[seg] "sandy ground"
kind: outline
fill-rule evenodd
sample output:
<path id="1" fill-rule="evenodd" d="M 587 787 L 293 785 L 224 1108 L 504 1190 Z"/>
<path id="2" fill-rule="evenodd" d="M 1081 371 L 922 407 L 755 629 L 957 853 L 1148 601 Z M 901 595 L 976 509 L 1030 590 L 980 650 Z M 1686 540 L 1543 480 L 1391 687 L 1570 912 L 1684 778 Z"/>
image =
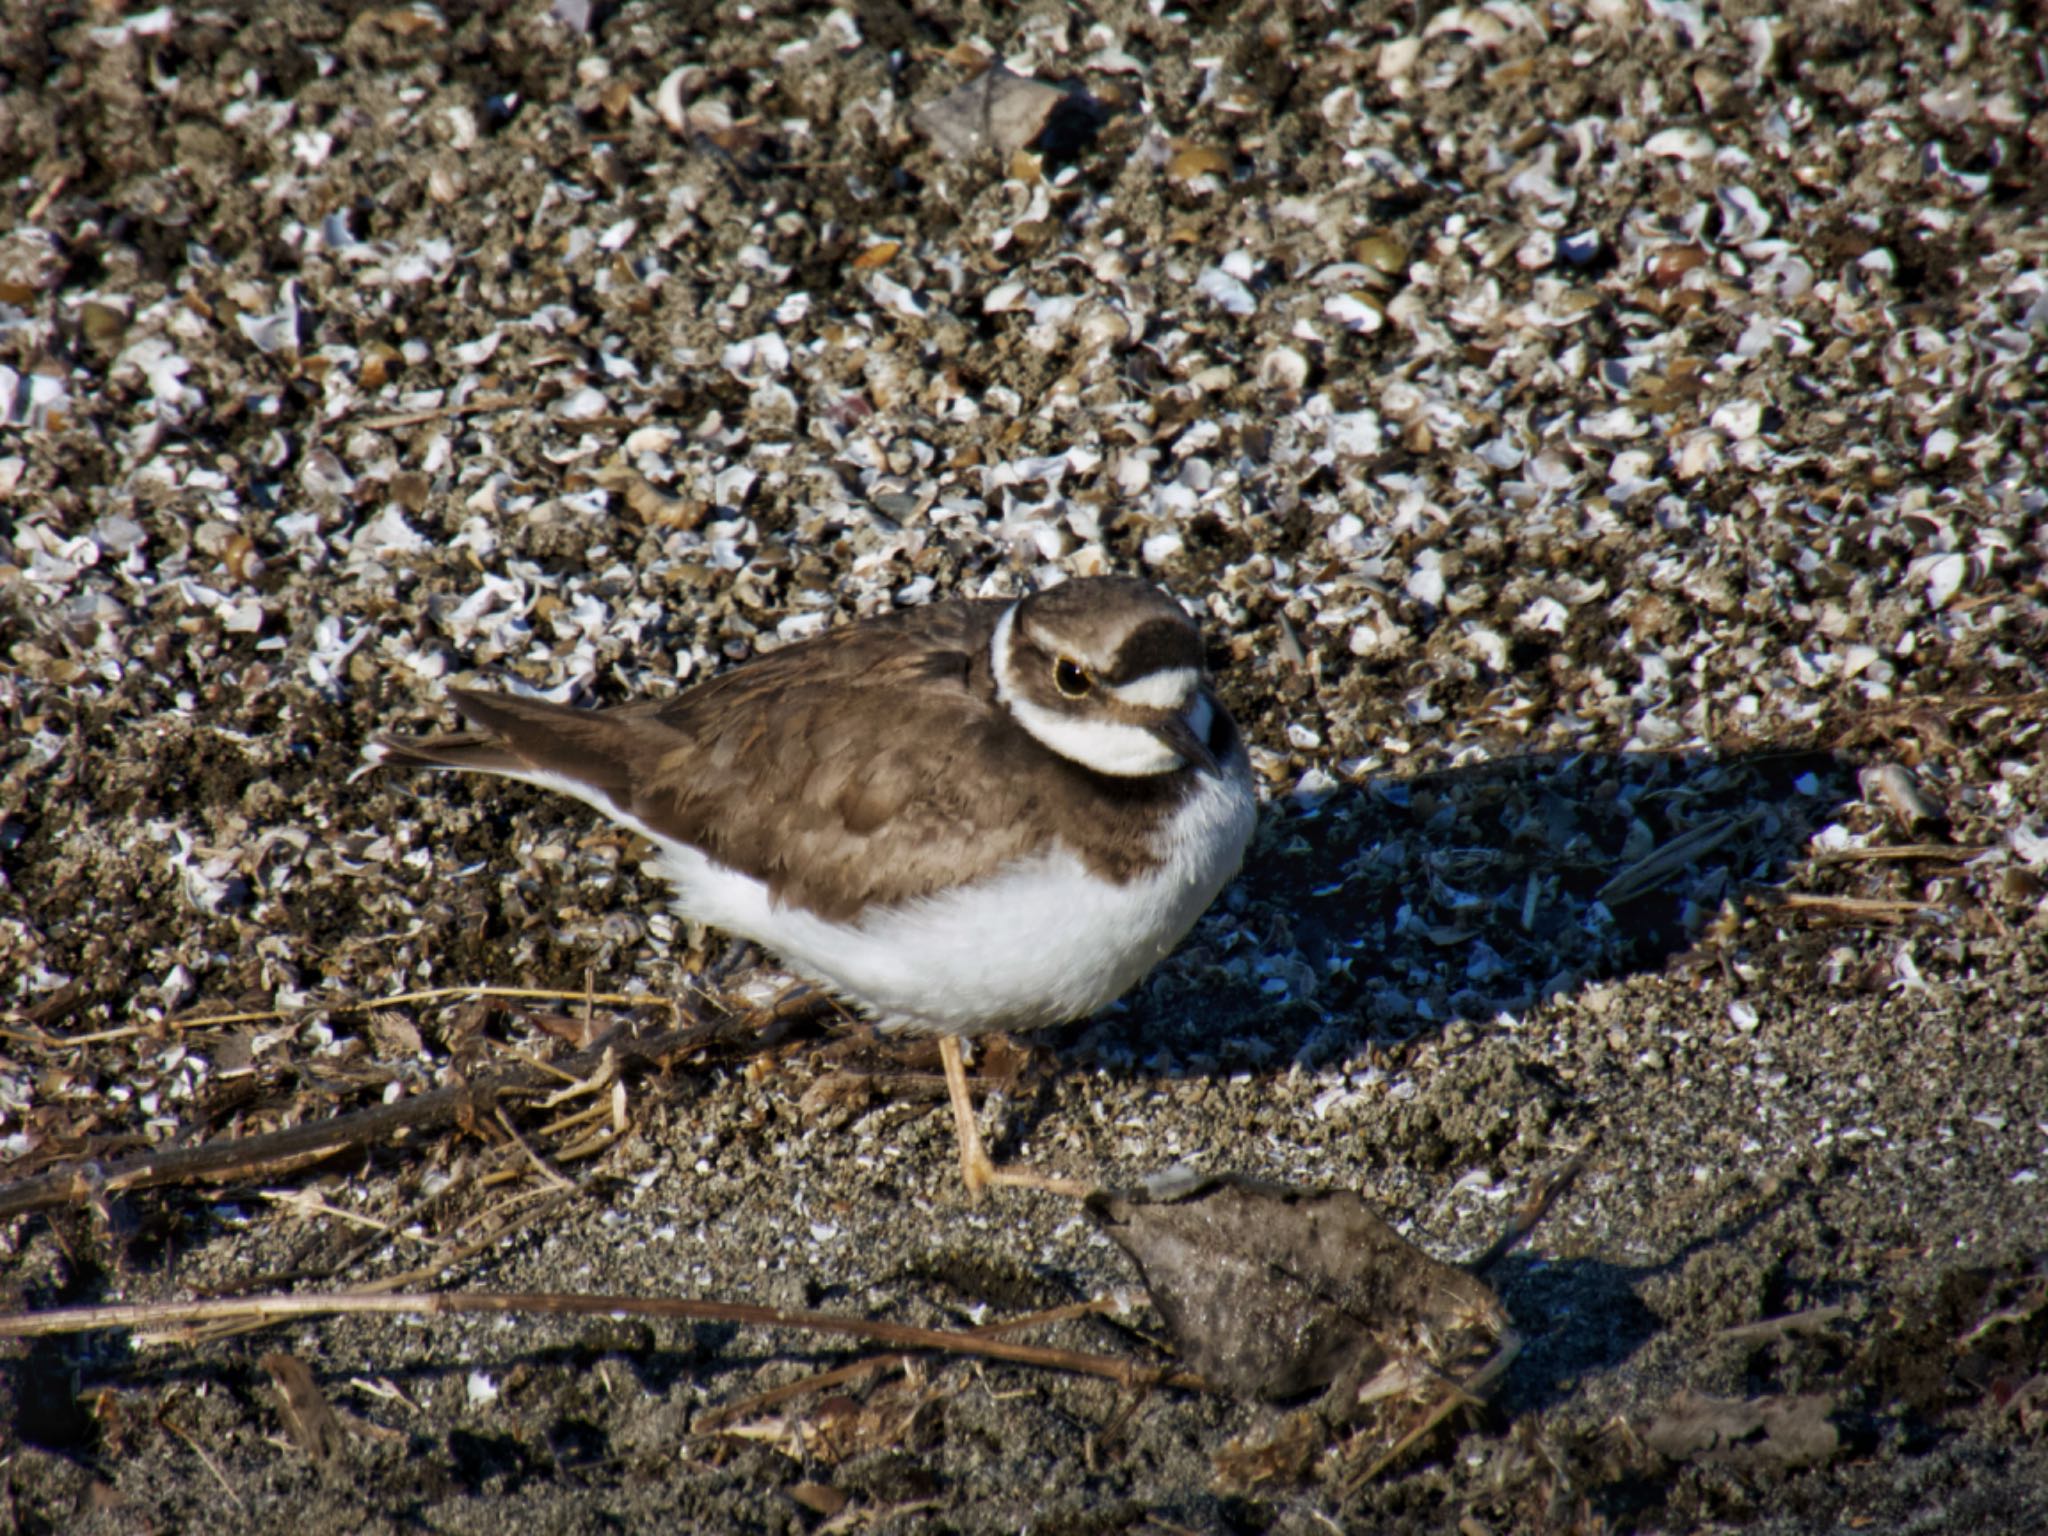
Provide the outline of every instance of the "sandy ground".
<path id="1" fill-rule="evenodd" d="M 55 1174 L 62 1191 L 0 1228 L 7 1309 L 368 1284 L 696 1296 L 959 1328 L 1111 1295 L 1125 1305 L 1029 1337 L 1154 1368 L 1174 1362 L 1136 1268 L 1070 1201 L 1026 1192 L 963 1200 L 933 1062 L 811 1017 L 623 1075 L 547 1111 L 535 1101 L 213 1181 L 124 1186 L 136 1160 L 396 1104 L 574 1050 L 590 1030 L 744 1016 L 782 985 L 765 958 L 670 918 L 633 842 L 537 792 L 354 772 L 371 736 L 447 723 L 446 683 L 516 683 L 589 704 L 658 692 L 858 613 L 1111 569 L 1148 573 L 1198 610 L 1262 779 L 1261 827 L 1245 872 L 1177 955 L 1116 1009 L 986 1061 L 1001 1152 L 1118 1186 L 1178 1165 L 1360 1195 L 1438 1259 L 1478 1255 L 1529 1191 L 1575 1156 L 1584 1167 L 1528 1240 L 1485 1273 L 1525 1346 L 1491 1394 L 1366 1481 L 1389 1420 L 942 1356 L 769 1405 L 755 1395 L 867 1352 L 850 1342 L 734 1324 L 477 1318 L 315 1320 L 197 1342 L 104 1333 L 9 1344 L 0 1358 L 0 1525 L 29 1531 L 278 1530 L 2030 1531 L 2048 1527 L 2048 622 L 2047 46 L 2022 5 L 1141 6 L 176 6 L 10 5 L 0 39 L 0 1149 L 10 1193 Z M 323 1443 L 285 1406 L 270 1353 L 294 1356 L 340 1428 Z M 420 994 L 475 987 L 556 989 L 556 998 Z"/>

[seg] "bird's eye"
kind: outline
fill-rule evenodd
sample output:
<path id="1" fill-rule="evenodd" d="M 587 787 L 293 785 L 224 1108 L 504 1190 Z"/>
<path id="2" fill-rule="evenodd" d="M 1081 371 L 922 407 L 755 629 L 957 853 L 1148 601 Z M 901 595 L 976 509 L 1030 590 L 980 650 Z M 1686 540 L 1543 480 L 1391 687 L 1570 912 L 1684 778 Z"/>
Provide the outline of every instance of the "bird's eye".
<path id="1" fill-rule="evenodd" d="M 1079 698 L 1087 694 L 1092 687 L 1092 680 L 1084 668 L 1071 658 L 1062 656 L 1055 662 L 1054 680 L 1059 693 L 1068 698 Z"/>

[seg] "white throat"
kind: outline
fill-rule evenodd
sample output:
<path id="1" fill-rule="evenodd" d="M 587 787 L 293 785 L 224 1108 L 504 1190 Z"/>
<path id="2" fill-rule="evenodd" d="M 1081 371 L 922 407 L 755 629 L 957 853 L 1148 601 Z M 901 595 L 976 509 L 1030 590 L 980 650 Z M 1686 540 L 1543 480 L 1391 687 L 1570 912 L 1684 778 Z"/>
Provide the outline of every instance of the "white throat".
<path id="1" fill-rule="evenodd" d="M 998 699 L 1026 731 L 1047 748 L 1096 772 L 1119 777 L 1141 777 L 1171 772 L 1183 766 L 1182 758 L 1144 727 L 1105 719 L 1076 719 L 1051 711 L 1021 696 L 1009 684 L 1017 606 L 1013 604 L 1000 618 L 992 638 L 990 658 Z"/>

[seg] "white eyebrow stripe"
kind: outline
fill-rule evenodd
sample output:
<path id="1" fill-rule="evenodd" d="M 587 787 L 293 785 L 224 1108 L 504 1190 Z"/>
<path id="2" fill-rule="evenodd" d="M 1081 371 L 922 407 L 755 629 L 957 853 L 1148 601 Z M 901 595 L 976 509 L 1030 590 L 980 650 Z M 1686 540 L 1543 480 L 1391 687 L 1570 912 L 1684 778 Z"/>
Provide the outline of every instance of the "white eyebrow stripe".
<path id="1" fill-rule="evenodd" d="M 1108 686 L 1105 691 L 1119 702 L 1140 707 L 1171 710 L 1181 708 L 1200 684 L 1200 675 L 1196 668 L 1182 667 L 1158 671 L 1124 684 Z"/>

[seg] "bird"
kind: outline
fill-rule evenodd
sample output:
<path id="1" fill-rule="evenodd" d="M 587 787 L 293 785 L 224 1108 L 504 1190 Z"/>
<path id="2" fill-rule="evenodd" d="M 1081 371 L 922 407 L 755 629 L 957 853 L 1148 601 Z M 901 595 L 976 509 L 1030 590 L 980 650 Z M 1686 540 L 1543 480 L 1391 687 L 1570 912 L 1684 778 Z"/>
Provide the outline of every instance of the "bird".
<path id="1" fill-rule="evenodd" d="M 371 762 L 501 776 L 566 794 L 648 839 L 679 914 L 757 943 L 795 974 L 864 1009 L 884 1033 L 937 1036 L 970 1200 L 992 1184 L 1087 1192 L 1076 1182 L 993 1163 L 982 1144 L 966 1079 L 961 1038 L 1083 1019 L 1122 995 L 1174 949 L 1238 870 L 1255 828 L 1256 801 L 1247 749 L 1207 670 L 1202 631 L 1177 600 L 1140 577 L 1073 578 L 1015 598 L 956 598 L 857 620 L 761 654 L 669 697 L 587 709 L 504 692 L 449 688 L 467 729 L 419 737 L 377 736 L 365 751 Z"/>

